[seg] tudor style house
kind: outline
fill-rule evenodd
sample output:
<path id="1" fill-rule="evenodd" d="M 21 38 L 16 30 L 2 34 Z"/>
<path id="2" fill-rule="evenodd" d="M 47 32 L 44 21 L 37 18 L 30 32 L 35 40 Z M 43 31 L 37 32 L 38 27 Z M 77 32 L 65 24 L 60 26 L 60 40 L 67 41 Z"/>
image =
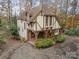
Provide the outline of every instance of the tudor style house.
<path id="1" fill-rule="evenodd" d="M 59 33 L 60 28 L 61 28 L 58 22 L 58 16 L 57 18 L 59 10 L 56 8 L 52 6 L 49 7 L 48 5 L 42 5 L 44 6 L 39 6 L 33 7 L 29 9 L 22 13 L 18 20 L 17 19 L 17 23 L 19 35 L 21 38 L 21 39 L 30 40 L 32 41 L 33 40 L 40 38 L 44 38 L 47 37 L 45 38 L 52 37 L 55 35 L 58 35 Z"/>

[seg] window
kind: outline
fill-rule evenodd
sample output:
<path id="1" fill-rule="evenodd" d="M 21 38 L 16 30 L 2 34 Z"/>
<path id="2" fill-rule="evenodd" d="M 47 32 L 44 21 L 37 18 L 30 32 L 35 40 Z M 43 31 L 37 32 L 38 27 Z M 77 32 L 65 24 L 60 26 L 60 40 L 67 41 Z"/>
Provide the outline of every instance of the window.
<path id="1" fill-rule="evenodd" d="M 51 26 L 52 24 L 52 16 L 46 16 L 46 20 L 45 25 L 48 26 L 48 25 Z"/>
<path id="2" fill-rule="evenodd" d="M 26 24 L 24 22 L 24 29 L 26 29 Z"/>
<path id="3" fill-rule="evenodd" d="M 46 16 L 46 26 L 48 26 L 48 16 Z"/>
<path id="4" fill-rule="evenodd" d="M 52 16 L 50 16 L 50 27 L 52 24 Z"/>

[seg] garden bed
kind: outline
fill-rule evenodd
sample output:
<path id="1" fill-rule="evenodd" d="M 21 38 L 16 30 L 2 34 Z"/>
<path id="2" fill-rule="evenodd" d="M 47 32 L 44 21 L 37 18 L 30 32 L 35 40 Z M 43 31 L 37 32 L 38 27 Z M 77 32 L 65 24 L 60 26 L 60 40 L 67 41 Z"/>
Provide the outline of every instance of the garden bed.
<path id="1" fill-rule="evenodd" d="M 66 31 L 65 30 L 65 35 L 74 36 L 79 36 L 79 28 L 72 28 L 70 29 Z"/>
<path id="2" fill-rule="evenodd" d="M 39 39 L 35 41 L 35 47 L 38 48 L 46 48 L 51 46 L 55 44 L 55 41 L 54 40 L 50 38 L 45 38 L 47 39 Z"/>
<path id="3" fill-rule="evenodd" d="M 29 41 L 28 43 L 35 47 L 40 49 L 41 48 L 47 48 L 55 45 L 59 43 L 63 43 L 65 40 L 65 39 L 64 35 L 59 35 L 57 36 L 55 37 L 57 38 L 43 38 L 32 41 Z"/>

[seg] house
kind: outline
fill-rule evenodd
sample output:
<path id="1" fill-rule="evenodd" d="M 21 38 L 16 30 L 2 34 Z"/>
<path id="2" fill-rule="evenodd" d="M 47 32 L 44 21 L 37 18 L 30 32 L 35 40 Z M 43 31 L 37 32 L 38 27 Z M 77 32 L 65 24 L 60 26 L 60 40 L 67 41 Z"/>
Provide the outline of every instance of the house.
<path id="1" fill-rule="evenodd" d="M 17 23 L 19 35 L 21 38 L 21 39 L 30 40 L 32 41 L 33 40 L 40 38 L 46 38 L 44 37 L 48 38 L 46 37 L 51 37 L 55 35 L 58 35 L 59 33 L 60 28 L 61 28 L 58 22 L 58 20 L 57 16 L 59 11 L 57 10 L 58 9 L 52 6 L 48 7 L 50 6 L 44 5 L 43 6 L 39 6 L 33 7 L 28 10 L 25 11 L 25 13 L 24 11 L 20 17 L 21 18 L 17 20 Z"/>

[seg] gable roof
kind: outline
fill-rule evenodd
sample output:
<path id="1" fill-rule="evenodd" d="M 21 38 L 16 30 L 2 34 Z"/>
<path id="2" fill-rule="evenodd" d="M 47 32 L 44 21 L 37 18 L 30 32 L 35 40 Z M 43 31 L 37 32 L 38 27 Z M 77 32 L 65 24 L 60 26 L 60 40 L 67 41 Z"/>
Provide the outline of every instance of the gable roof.
<path id="1" fill-rule="evenodd" d="M 42 15 L 45 15 L 56 16 L 57 9 L 55 7 L 46 5 L 41 5 L 43 6 L 40 5 L 35 7 L 34 7 L 30 9 L 29 10 L 29 11 L 26 10 L 21 16 L 22 19 L 26 19 L 27 15 L 26 17 L 26 13 L 30 13 L 28 14 L 32 17 L 29 19 L 34 20 L 41 11 Z"/>

